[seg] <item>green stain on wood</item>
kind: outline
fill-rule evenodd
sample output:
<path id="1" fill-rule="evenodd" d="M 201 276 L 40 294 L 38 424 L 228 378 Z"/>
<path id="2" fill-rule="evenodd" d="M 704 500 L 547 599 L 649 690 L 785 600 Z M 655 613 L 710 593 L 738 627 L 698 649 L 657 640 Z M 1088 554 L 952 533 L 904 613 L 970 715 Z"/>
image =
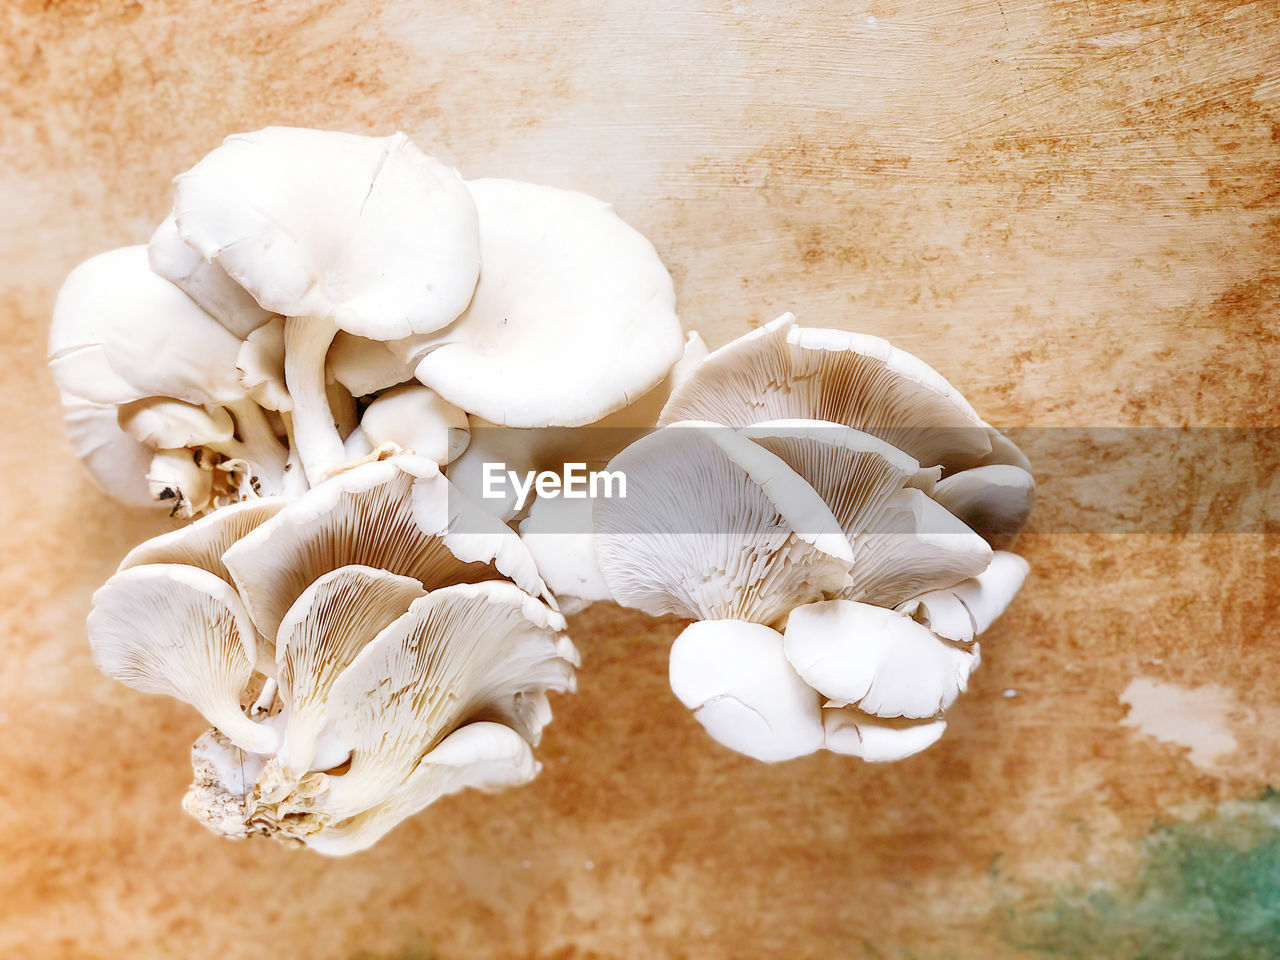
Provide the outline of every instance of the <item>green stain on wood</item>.
<path id="1" fill-rule="evenodd" d="M 1269 789 L 1259 799 L 1224 804 L 1213 817 L 1197 821 L 1156 826 L 1143 841 L 1143 864 L 1136 883 L 1123 889 L 1110 886 L 1086 892 L 1076 888 L 1057 891 L 1052 906 L 1027 912 L 1010 909 L 1003 924 L 1005 938 L 1013 945 L 1042 956 L 1072 958 L 1114 958 L 1118 960 L 1274 960 L 1280 956 L 1280 793 Z"/>

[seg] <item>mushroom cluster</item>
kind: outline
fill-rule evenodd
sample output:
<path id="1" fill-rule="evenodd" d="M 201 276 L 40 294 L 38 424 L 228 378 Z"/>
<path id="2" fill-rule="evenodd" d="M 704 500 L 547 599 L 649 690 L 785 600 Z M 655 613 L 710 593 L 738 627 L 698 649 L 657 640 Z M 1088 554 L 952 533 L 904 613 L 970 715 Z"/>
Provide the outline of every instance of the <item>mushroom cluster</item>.
<path id="1" fill-rule="evenodd" d="M 577 654 L 519 536 L 452 486 L 430 459 L 400 456 L 351 468 L 292 500 L 260 498 L 229 506 L 134 549 L 96 595 L 88 626 L 95 662 L 105 674 L 140 690 L 171 695 L 194 705 L 213 727 L 193 747 L 194 782 L 185 800 L 185 809 L 211 829 L 229 837 L 268 835 L 335 856 L 366 848 L 402 820 L 440 797 L 466 787 L 493 789 L 529 782 L 539 770 L 531 752 L 550 716 L 547 692 L 573 690 Z"/>
<path id="2" fill-rule="evenodd" d="M 550 715 L 547 694 L 573 690 L 578 659 L 562 615 L 599 600 L 692 620 L 670 651 L 671 689 L 719 743 L 762 761 L 788 760 L 823 748 L 872 760 L 898 760 L 935 743 L 980 656 L 976 638 L 1004 611 L 1028 572 L 1010 548 L 1031 507 L 1035 489 L 1026 458 L 931 367 L 875 337 L 798 327 L 789 314 L 714 352 L 680 326 L 671 278 L 651 244 L 602 202 L 582 194 L 505 179 L 466 180 L 398 134 L 384 138 L 270 127 L 228 139 L 177 179 L 173 211 L 145 245 L 105 252 L 72 270 L 56 301 L 49 359 L 75 450 L 107 492 L 132 505 L 161 505 L 191 524 L 137 546 L 95 596 L 88 629 L 96 665 L 123 684 L 190 702 L 213 727 L 195 742 L 187 812 L 226 837 L 266 835 L 336 856 L 366 848 L 415 811 L 461 788 L 497 789 L 528 782 L 539 770 L 532 752 Z M 598 467 L 626 485 L 619 497 L 528 497 L 529 485 L 490 496 L 485 479 L 494 465 L 529 478 Z"/>
<path id="3" fill-rule="evenodd" d="M 964 689 L 980 658 L 976 638 L 1002 613 L 1026 577 L 1027 563 L 1007 549 L 1030 512 L 1035 486 L 1025 458 L 1009 440 L 983 421 L 955 389 L 923 362 L 875 337 L 798 326 L 789 314 L 710 354 L 675 387 L 662 412 L 658 430 L 626 447 L 608 466 L 628 476 L 629 497 L 594 501 L 590 536 L 542 567 L 552 590 L 605 596 L 653 615 L 672 614 L 696 620 L 676 640 L 669 659 L 672 690 L 717 741 L 766 762 L 790 759 L 822 748 L 871 760 L 899 760 L 936 742 L 945 728 L 944 712 Z"/>
<path id="4" fill-rule="evenodd" d="M 230 138 L 177 178 L 173 210 L 146 245 L 99 254 L 73 270 L 57 297 L 48 349 L 76 450 L 108 493 L 131 504 L 160 504 L 182 519 L 259 495 L 296 495 L 354 461 L 410 451 L 446 465 L 465 451 L 472 422 L 530 430 L 591 424 L 651 394 L 681 357 L 683 338 L 670 277 L 650 242 L 602 202 L 582 194 L 513 180 L 463 180 L 456 170 L 426 155 L 402 134 L 379 138 L 315 130 L 274 127 Z"/>

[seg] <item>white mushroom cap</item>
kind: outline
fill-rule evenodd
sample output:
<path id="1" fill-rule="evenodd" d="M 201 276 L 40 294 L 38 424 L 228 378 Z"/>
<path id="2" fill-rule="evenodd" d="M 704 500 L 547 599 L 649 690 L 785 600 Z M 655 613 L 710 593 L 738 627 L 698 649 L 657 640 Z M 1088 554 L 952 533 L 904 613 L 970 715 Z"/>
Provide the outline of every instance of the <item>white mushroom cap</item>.
<path id="1" fill-rule="evenodd" d="M 711 424 L 688 423 L 660 430 L 632 444 L 609 463 L 627 477 L 627 497 L 595 500 L 596 552 L 608 587 L 618 602 L 658 616 L 667 613 L 700 619 L 739 619 L 772 624 L 794 605 L 837 592 L 846 586 L 853 553 L 847 538 L 818 494 L 780 458 L 732 430 Z"/>
<path id="2" fill-rule="evenodd" d="M 491 792 L 525 784 L 533 780 L 540 770 L 528 743 L 507 725 L 487 721 L 477 721 L 462 726 L 446 737 L 422 758 L 404 783 L 389 800 L 307 839 L 308 848 L 326 855 L 340 856 L 366 849 L 405 819 L 442 797 L 470 788 Z"/>
<path id="3" fill-rule="evenodd" d="M 60 390 L 101 403 L 124 403 L 150 396 L 168 396 L 196 404 L 224 405 L 245 397 L 235 372 L 235 358 L 241 342 L 178 288 L 149 270 L 146 247 L 138 246 L 108 251 L 80 264 L 67 276 L 54 307 L 49 337 L 50 367 Z"/>
<path id="4" fill-rule="evenodd" d="M 1007 607 L 1023 584 L 1030 568 L 1026 560 L 1016 554 L 1005 551 L 995 551 L 991 562 L 983 572 L 950 588 L 928 592 L 898 606 L 897 611 L 911 617 L 942 637 L 958 642 L 969 643 L 991 626 Z"/>
<path id="5" fill-rule="evenodd" d="M 120 563 L 118 571 L 148 564 L 185 564 L 205 570 L 231 584 L 231 577 L 221 559 L 227 549 L 284 508 L 286 501 L 279 497 L 263 497 L 227 505 L 185 526 L 145 541 L 131 550 Z"/>
<path id="6" fill-rule="evenodd" d="M 480 265 L 475 206 L 456 172 L 424 154 L 402 134 L 379 138 L 299 128 L 273 127 L 230 137 L 177 179 L 174 214 L 182 239 L 206 259 L 219 265 L 266 309 L 286 317 L 332 318 L 340 329 L 379 341 L 437 330 L 457 317 L 471 297 Z"/>
<path id="7" fill-rule="evenodd" d="M 312 488 L 231 547 L 222 557 L 252 618 L 264 636 L 275 637 L 286 611 L 311 583 L 324 574 L 346 565 L 365 565 L 412 577 L 428 586 L 509 577 L 529 593 L 542 594 L 546 588 L 518 535 L 449 485 L 434 462 L 417 457 L 403 456 L 355 467 Z"/>
<path id="8" fill-rule="evenodd" d="M 433 331 L 452 322 L 470 301 L 479 270 L 479 245 L 475 203 L 456 172 L 423 154 L 401 133 L 384 139 L 294 128 L 273 127 L 228 139 L 178 179 L 174 213 L 183 240 L 221 267 L 267 309 L 285 316 L 285 377 L 293 402 L 293 430 L 308 478 L 315 484 L 343 458 L 341 438 L 333 427 L 324 390 L 324 358 L 338 329 L 382 341 Z"/>
<path id="9" fill-rule="evenodd" d="M 818 694 L 798 676 L 783 653 L 783 636 L 768 626 L 737 620 L 702 620 L 687 627 L 676 640 L 670 652 L 669 670 L 671 689 L 715 740 L 735 751 L 762 761 L 775 762 L 808 755 L 822 746 L 824 736 Z"/>
<path id="10" fill-rule="evenodd" d="M 467 416 L 464 412 L 441 398 L 436 392 L 420 384 L 410 383 L 391 389 L 372 402 L 365 410 L 360 420 L 360 427 L 367 442 L 374 448 L 386 445 L 419 455 L 442 465 L 449 463 L 466 448 L 469 437 Z"/>
<path id="11" fill-rule="evenodd" d="M 273 728 L 251 721 L 240 708 L 240 698 L 251 676 L 256 652 L 256 633 L 232 587 L 214 575 L 192 566 L 163 564 L 136 567 L 113 575 L 95 594 L 87 625 L 96 666 L 106 675 L 138 690 L 172 696 L 189 703 L 241 748 L 261 753 L 274 750 L 279 738 Z"/>
<path id="12" fill-rule="evenodd" d="M 907 487 L 887 499 L 863 531 L 852 539 L 855 556 L 851 585 L 841 596 L 881 606 L 891 606 L 929 590 L 950 586 L 981 573 L 991 561 L 992 551 L 985 541 L 919 489 Z"/>
<path id="13" fill-rule="evenodd" d="M 833 422 L 809 420 L 782 420 L 757 423 L 742 428 L 740 432 L 779 457 L 808 482 L 828 506 L 847 536 L 852 538 L 866 531 L 893 496 L 908 485 L 921 484 L 931 487 L 933 475 L 907 454 L 875 436 Z"/>
<path id="14" fill-rule="evenodd" d="M 501 426 L 473 415 L 467 418 L 470 437 L 468 448 L 449 466 L 448 477 L 459 487 L 475 496 L 483 494 L 486 463 L 504 463 L 520 477 L 531 471 L 551 470 L 560 473 L 568 462 L 583 463 L 589 469 L 603 469 L 609 460 L 644 432 L 652 428 L 667 397 L 674 386 L 683 381 L 706 353 L 706 348 L 697 332 L 690 332 L 687 337 L 683 356 L 672 368 L 668 377 L 638 400 L 590 424 L 576 428 L 542 428 L 520 429 Z M 483 498 L 483 504 L 504 521 L 509 521 L 520 512 L 512 484 L 502 484 L 502 498 Z"/>
<path id="15" fill-rule="evenodd" d="M 307 588 L 289 610 L 281 624 L 275 646 L 279 687 L 286 720 L 285 736 L 277 759 L 287 775 L 300 776 L 311 767 L 326 716 L 326 701 L 336 679 L 375 636 L 408 609 L 411 603 L 427 594 L 419 580 L 368 567 L 346 565 L 319 578 Z"/>
<path id="16" fill-rule="evenodd" d="M 321 810 L 336 822 L 386 799 L 406 781 L 422 757 L 454 730 L 472 719 L 500 720 L 533 744 L 551 715 L 545 692 L 573 690 L 576 653 L 556 635 L 565 625 L 562 617 L 511 583 L 496 581 L 441 588 L 418 600 L 366 645 L 336 680 L 328 701 L 328 715 L 338 737 L 352 749 L 350 767 L 341 777 L 331 778 Z"/>
<path id="17" fill-rule="evenodd" d="M 884 717 L 926 718 L 944 711 L 966 687 L 969 675 L 976 664 L 973 652 L 945 642 L 921 624 L 897 612 L 853 601 L 840 599 L 807 604 L 793 609 L 786 624 L 784 649 L 788 660 L 805 682 L 837 705 L 856 704 L 866 713 Z"/>
<path id="18" fill-rule="evenodd" d="M 815 489 L 830 508 L 854 547 L 853 583 L 841 593 L 843 597 L 887 606 L 927 589 L 950 585 L 981 572 L 990 560 L 990 549 L 977 535 L 924 494 L 933 488 L 936 470 L 922 469 L 912 457 L 873 436 L 830 422 L 792 420 L 763 422 L 742 428 L 740 432 L 780 457 Z"/>
<path id="19" fill-rule="evenodd" d="M 651 243 L 617 216 L 608 204 L 582 194 L 510 180 L 484 179 L 468 182 L 479 212 L 482 273 L 472 301 L 455 324 L 418 344 L 417 378 L 457 406 L 494 423 L 512 427 L 575 426 L 591 423 L 641 397 L 661 380 L 680 357 L 683 343 L 672 281 Z"/>
<path id="20" fill-rule="evenodd" d="M 154 451 L 126 434 L 118 424 L 116 404 L 91 402 L 61 391 L 64 424 L 74 453 L 86 466 L 96 485 L 105 492 L 128 506 L 171 509 L 172 505 L 156 501 L 152 496 L 146 478 Z"/>
<path id="21" fill-rule="evenodd" d="M 833 330 L 798 328 L 792 315 L 787 314 L 711 353 L 680 388 L 674 391 L 659 421 L 660 426 L 684 420 L 710 421 L 737 427 L 764 420 L 815 419 L 844 424 L 886 440 L 926 466 L 941 464 L 948 472 L 972 466 L 991 452 L 990 429 L 947 381 L 924 362 L 876 337 Z"/>
<path id="22" fill-rule="evenodd" d="M 899 761 L 924 750 L 938 741 L 948 725 L 945 720 L 895 721 L 871 717 L 853 707 L 823 709 L 823 718 L 826 749 L 836 753 L 858 757 L 868 762 L 890 762 Z"/>
<path id="23" fill-rule="evenodd" d="M 253 401 L 266 409 L 277 411 L 288 411 L 292 409 L 293 403 L 284 382 L 284 318 L 275 317 L 250 333 L 240 347 L 237 355 L 236 366 L 241 384 Z"/>
<path id="24" fill-rule="evenodd" d="M 255 330 L 272 319 L 274 315 L 260 306 L 247 291 L 228 275 L 222 267 L 206 260 L 182 239 L 175 220 L 171 215 L 159 227 L 151 238 L 147 247 L 149 264 L 153 272 L 174 284 L 238 338 L 245 339 Z"/>
<path id="25" fill-rule="evenodd" d="M 169 449 L 201 446 L 230 440 L 234 433 L 234 424 L 224 408 L 216 407 L 208 408 L 164 397 L 152 397 L 121 405 L 117 415 L 120 426 L 130 436 L 153 449 Z"/>
<path id="26" fill-rule="evenodd" d="M 386 343 L 357 336 L 341 330 L 335 337 L 327 355 L 327 362 L 331 375 L 355 397 L 370 395 L 413 379 L 415 363 L 402 361 Z"/>
<path id="27" fill-rule="evenodd" d="M 613 598 L 599 565 L 592 526 L 593 499 L 537 498 L 519 528 L 522 539 L 536 562 L 539 572 L 559 602 L 562 612 L 573 613 L 592 602 L 609 601 Z"/>
<path id="28" fill-rule="evenodd" d="M 995 464 L 968 469 L 951 475 L 937 484 L 929 494 L 950 512 L 984 538 L 996 549 L 1005 548 L 1012 544 L 1029 516 L 1034 502 L 1035 482 L 1031 474 L 1017 465 Z"/>

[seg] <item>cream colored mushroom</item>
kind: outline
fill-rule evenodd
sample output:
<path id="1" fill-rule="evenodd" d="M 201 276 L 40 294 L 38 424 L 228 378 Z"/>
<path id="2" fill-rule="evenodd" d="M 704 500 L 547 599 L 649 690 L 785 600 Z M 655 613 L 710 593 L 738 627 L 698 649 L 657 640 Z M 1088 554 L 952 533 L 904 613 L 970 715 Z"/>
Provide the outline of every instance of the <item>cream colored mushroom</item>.
<path id="1" fill-rule="evenodd" d="M 371 566 L 436 586 L 506 577 L 534 596 L 547 592 L 532 559 L 516 533 L 476 505 L 449 484 L 433 461 L 418 457 L 402 456 L 353 468 L 312 488 L 227 550 L 223 559 L 253 620 L 264 637 L 275 638 L 286 612 L 310 584 L 326 573 L 347 565 Z"/>
<path id="2" fill-rule="evenodd" d="M 792 610 L 785 629 L 785 656 L 802 679 L 829 700 L 839 705 L 855 704 L 866 714 L 888 718 L 903 717 L 918 719 L 936 716 L 949 707 L 964 690 L 975 663 L 974 652 L 942 640 L 926 627 L 895 611 L 854 601 L 837 599 L 801 605 Z"/>
<path id="3" fill-rule="evenodd" d="M 175 285 L 239 339 L 248 339 L 253 332 L 273 319 L 275 315 L 261 307 L 246 290 L 237 283 L 217 264 L 206 260 L 182 239 L 174 218 L 170 216 L 156 229 L 147 246 L 149 264 L 153 272 Z"/>
<path id="4" fill-rule="evenodd" d="M 484 179 L 467 182 L 479 213 L 480 247 L 483 269 L 471 303 L 453 325 L 399 347 L 406 358 L 417 358 L 416 377 L 454 405 L 492 423 L 510 427 L 578 426 L 591 423 L 643 396 L 657 385 L 681 356 L 683 334 L 676 314 L 672 280 L 650 242 L 622 221 L 607 204 L 583 194 L 510 180 Z"/>
<path id="5" fill-rule="evenodd" d="M 73 269 L 59 293 L 49 337 L 51 371 L 64 394 L 121 406 L 122 424 L 136 436 L 149 436 L 148 445 L 158 453 L 145 472 L 150 489 L 183 517 L 205 508 L 213 491 L 212 462 L 201 462 L 198 450 L 179 446 L 176 437 L 186 429 L 212 438 L 206 446 L 222 458 L 244 460 L 238 484 L 266 493 L 277 491 L 286 456 L 257 405 L 247 398 L 234 369 L 240 342 L 179 289 L 150 271 L 145 247 L 129 247 L 99 255 Z M 204 407 L 209 418 L 199 423 L 191 407 Z M 237 466 L 229 463 L 222 471 L 229 475 Z M 233 430 L 226 432 L 228 414 Z"/>
<path id="6" fill-rule="evenodd" d="M 417 454 L 442 466 L 457 458 L 467 446 L 469 435 L 467 417 L 463 411 L 443 400 L 434 390 L 416 383 L 400 385 L 388 391 L 369 404 L 360 419 L 360 431 L 371 449 L 384 448 Z"/>
<path id="7" fill-rule="evenodd" d="M 154 499 L 147 481 L 147 475 L 155 452 L 125 433 L 118 424 L 116 404 L 97 403 L 60 391 L 64 424 L 74 455 L 85 464 L 95 484 L 105 493 L 130 506 L 138 507 L 171 509 L 173 505 Z"/>
<path id="8" fill-rule="evenodd" d="M 848 585 L 853 552 L 835 517 L 813 488 L 778 457 L 732 430 L 709 424 L 688 423 L 660 430 L 634 443 L 611 461 L 610 468 L 628 476 L 628 496 L 595 502 L 596 551 L 606 583 L 617 602 L 657 615 L 670 613 L 700 619 L 739 619 L 762 623 L 775 623 L 797 604 L 835 594 Z"/>
<path id="9" fill-rule="evenodd" d="M 1007 549 L 1016 539 L 1018 533 L 1026 523 L 1034 502 L 1035 482 L 1029 471 L 1019 466 L 1004 464 L 992 464 L 961 471 L 943 480 L 931 491 L 931 496 L 955 516 L 986 539 L 994 549 Z"/>
<path id="10" fill-rule="evenodd" d="M 327 362 L 331 375 L 355 397 L 365 397 L 413 380 L 415 363 L 401 360 L 388 344 L 340 331 L 335 337 L 327 355 Z"/>
<path id="11" fill-rule="evenodd" d="M 234 591 L 224 580 L 196 567 L 173 564 L 138 566 L 116 574 L 95 593 L 87 626 L 95 663 L 103 673 L 138 690 L 169 695 L 188 702 L 242 749 L 260 753 L 274 751 L 279 737 L 272 727 L 252 721 L 241 709 L 240 699 L 252 675 L 256 651 L 256 633 Z"/>
<path id="12" fill-rule="evenodd" d="M 292 428 L 307 476 L 314 484 L 343 459 L 342 440 L 333 422 L 325 386 L 325 357 L 338 330 L 381 341 L 429 332 L 451 323 L 465 308 L 474 290 L 480 263 L 475 204 L 455 171 L 424 155 L 402 134 L 381 138 L 293 128 L 273 127 L 229 138 L 177 180 L 174 215 L 181 238 L 207 260 L 220 266 L 265 309 L 284 316 L 285 379 L 292 401 Z"/>
<path id="13" fill-rule="evenodd" d="M 672 691 L 714 739 L 737 752 L 767 762 L 787 760 L 812 753 L 824 744 L 819 695 L 791 668 L 783 649 L 783 636 L 769 626 L 737 620 L 701 620 L 684 629 L 671 648 L 669 674 Z"/>
<path id="14" fill-rule="evenodd" d="M 286 778 L 297 778 L 310 769 L 324 769 L 341 764 L 346 749 L 316 764 L 317 745 L 327 721 L 326 702 L 336 679 L 372 639 L 426 592 L 419 580 L 364 566 L 343 566 L 315 580 L 291 607 L 281 624 L 276 641 L 277 674 L 286 726 L 283 742 L 276 757 Z"/>
<path id="15" fill-rule="evenodd" d="M 876 337 L 840 331 L 798 327 L 792 314 L 785 315 L 711 353 L 669 400 L 658 423 L 665 425 L 683 420 L 709 421 L 737 427 L 765 420 L 816 419 L 843 424 L 884 439 L 926 466 L 941 465 L 947 473 L 976 465 L 993 454 L 993 430 L 943 377 L 922 361 Z"/>

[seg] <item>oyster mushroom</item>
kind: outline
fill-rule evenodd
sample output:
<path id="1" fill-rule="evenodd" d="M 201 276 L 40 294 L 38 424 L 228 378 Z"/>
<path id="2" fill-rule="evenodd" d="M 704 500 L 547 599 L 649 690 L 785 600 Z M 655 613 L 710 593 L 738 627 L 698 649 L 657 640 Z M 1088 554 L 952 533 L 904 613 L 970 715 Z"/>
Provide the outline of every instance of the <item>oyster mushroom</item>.
<path id="1" fill-rule="evenodd" d="M 717 740 L 756 759 L 787 759 L 821 747 L 871 760 L 900 759 L 935 742 L 946 728 L 942 715 L 964 689 L 981 656 L 975 639 L 1002 612 L 1027 575 L 1025 561 L 990 546 L 1025 521 L 1034 488 L 1020 451 L 981 419 L 954 389 L 923 363 L 875 338 L 797 327 L 789 315 L 711 354 L 672 390 L 657 432 L 630 445 L 609 463 L 628 477 L 627 501 L 597 501 L 591 509 L 590 538 L 609 596 L 652 614 L 671 613 L 696 619 L 672 648 L 672 688 Z M 592 593 L 588 549 L 582 545 L 551 559 L 553 582 L 575 578 Z M 794 575 L 794 544 L 821 536 L 828 567 L 825 576 Z M 722 455 L 732 461 L 755 469 L 728 470 Z M 531 533 L 548 520 L 531 514 Z M 741 536 L 743 523 L 766 535 Z M 947 507 L 982 527 L 982 536 Z"/>
<path id="2" fill-rule="evenodd" d="M 315 484 L 345 457 L 325 387 L 325 357 L 339 329 L 380 342 L 429 332 L 451 323 L 471 300 L 480 264 L 475 205 L 457 173 L 423 154 L 402 134 L 381 138 L 293 128 L 273 127 L 229 138 L 177 180 L 174 216 L 182 240 L 233 278 L 264 309 L 284 316 L 285 381 L 292 400 L 292 432 L 308 479 Z"/>
<path id="3" fill-rule="evenodd" d="M 849 426 L 884 439 L 926 466 L 941 465 L 948 474 L 1017 450 L 1006 442 L 992 441 L 1000 434 L 983 421 L 958 391 L 924 362 L 877 337 L 834 330 L 798 327 L 789 313 L 711 353 L 686 382 L 671 395 L 659 422 L 660 426 L 683 420 L 702 420 L 738 427 L 765 420 L 816 419 Z"/>
<path id="4" fill-rule="evenodd" d="M 274 750 L 279 737 L 272 727 L 254 722 L 242 712 L 240 698 L 253 673 L 257 635 L 234 591 L 224 580 L 193 566 L 161 564 L 135 567 L 117 574 L 95 593 L 87 627 L 96 665 L 105 675 L 145 692 L 166 694 L 190 703 L 239 748 L 260 753 Z"/>
<path id="5" fill-rule="evenodd" d="M 206 260 L 182 239 L 174 218 L 170 215 L 157 229 L 147 245 L 148 261 L 153 272 L 174 284 L 239 339 L 248 339 L 254 331 L 274 319 L 275 315 L 261 307 L 246 290 L 234 280 L 217 264 Z"/>
<path id="6" fill-rule="evenodd" d="M 617 216 L 608 204 L 583 194 L 511 180 L 484 179 L 467 182 L 478 211 L 482 272 L 471 303 L 453 325 L 398 346 L 405 359 L 417 359 L 416 377 L 454 405 L 493 424 L 518 428 L 585 425 L 621 408 L 654 388 L 681 356 L 683 334 L 676 314 L 673 283 L 651 243 Z"/>
<path id="7" fill-rule="evenodd" d="M 782 635 L 768 626 L 737 620 L 705 620 L 694 623 L 680 634 L 670 651 L 669 674 L 672 691 L 714 739 L 738 752 L 758 760 L 774 763 L 810 754 L 824 745 L 820 695 L 799 677 L 784 656 Z"/>
<path id="8" fill-rule="evenodd" d="M 848 585 L 853 552 L 836 519 L 814 489 L 778 457 L 733 430 L 709 424 L 685 423 L 643 437 L 612 460 L 610 466 L 628 477 L 628 497 L 598 500 L 593 508 L 596 549 L 603 576 L 615 600 L 653 615 L 673 614 L 700 619 L 742 619 L 766 624 L 777 622 L 796 604 L 837 593 Z"/>
<path id="9" fill-rule="evenodd" d="M 266 835 L 337 856 L 367 847 L 405 818 L 438 798 L 468 786 L 491 790 L 528 781 L 539 770 L 531 751 L 551 716 L 548 692 L 573 690 L 577 657 L 560 614 L 516 583 L 544 592 L 517 535 L 484 511 L 470 512 L 430 460 L 403 456 L 350 468 L 292 501 L 262 499 L 229 506 L 133 550 L 97 596 L 89 627 L 96 660 L 105 673 L 135 687 L 176 696 L 196 705 L 214 726 L 192 749 L 195 779 L 183 805 L 215 832 L 232 837 Z"/>
<path id="10" fill-rule="evenodd" d="M 410 383 L 393 388 L 382 394 L 367 407 L 360 419 L 360 427 L 365 443 L 372 449 L 380 448 L 417 454 L 442 466 L 457 458 L 467 445 L 469 437 L 466 414 L 443 399 L 431 389 L 416 383 Z"/>
<path id="11" fill-rule="evenodd" d="M 50 368 L 63 395 L 118 407 L 121 426 L 155 452 L 145 474 L 155 497 L 166 501 L 179 516 L 203 511 L 215 489 L 211 472 L 221 462 L 226 485 L 241 489 L 237 495 L 278 490 L 286 456 L 259 406 L 247 397 L 234 368 L 241 342 L 174 285 L 150 271 L 145 247 L 128 247 L 95 256 L 72 270 L 59 293 L 49 334 Z M 200 442 L 193 446 L 177 442 L 184 436 Z M 205 461 L 199 452 L 206 449 L 211 453 Z"/>
<path id="12" fill-rule="evenodd" d="M 155 452 L 129 435 L 119 427 L 116 404 L 97 403 L 60 391 L 64 425 L 75 456 L 85 464 L 96 486 L 104 492 L 129 506 L 170 509 L 170 505 L 155 499 L 146 479 Z"/>

